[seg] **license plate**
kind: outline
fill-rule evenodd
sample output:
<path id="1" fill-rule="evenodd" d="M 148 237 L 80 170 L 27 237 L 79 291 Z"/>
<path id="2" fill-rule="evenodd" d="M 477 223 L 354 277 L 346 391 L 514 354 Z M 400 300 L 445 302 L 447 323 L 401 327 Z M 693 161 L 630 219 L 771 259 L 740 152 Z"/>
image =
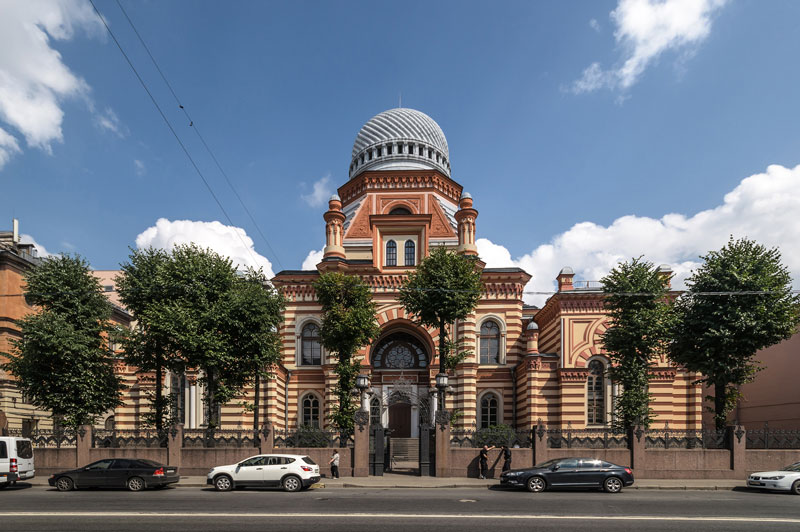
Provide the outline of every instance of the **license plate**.
<path id="1" fill-rule="evenodd" d="M 760 482 L 750 481 L 749 484 L 755 486 L 764 486 L 765 484 L 766 483 Z"/>
<path id="2" fill-rule="evenodd" d="M 173 469 L 167 469 L 167 471 L 166 469 L 167 473 L 175 473 L 175 470 Z"/>

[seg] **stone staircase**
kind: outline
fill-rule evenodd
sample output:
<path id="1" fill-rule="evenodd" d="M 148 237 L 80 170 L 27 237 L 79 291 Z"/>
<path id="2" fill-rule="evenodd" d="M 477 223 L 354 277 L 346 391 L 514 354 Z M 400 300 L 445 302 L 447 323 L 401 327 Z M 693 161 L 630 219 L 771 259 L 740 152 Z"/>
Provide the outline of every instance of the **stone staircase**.
<path id="1" fill-rule="evenodd" d="M 392 470 L 417 469 L 419 462 L 419 438 L 393 438 L 390 438 L 390 454 L 392 461 Z"/>

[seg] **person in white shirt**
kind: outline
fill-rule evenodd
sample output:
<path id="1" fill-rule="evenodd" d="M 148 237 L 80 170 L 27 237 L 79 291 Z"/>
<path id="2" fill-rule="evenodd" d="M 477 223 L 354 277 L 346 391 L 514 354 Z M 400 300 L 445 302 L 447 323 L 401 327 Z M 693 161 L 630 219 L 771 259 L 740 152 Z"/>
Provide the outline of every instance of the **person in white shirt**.
<path id="1" fill-rule="evenodd" d="M 334 449 L 332 456 L 329 462 L 331 469 L 331 477 L 338 479 L 339 477 L 339 464 L 340 456 L 338 450 Z"/>

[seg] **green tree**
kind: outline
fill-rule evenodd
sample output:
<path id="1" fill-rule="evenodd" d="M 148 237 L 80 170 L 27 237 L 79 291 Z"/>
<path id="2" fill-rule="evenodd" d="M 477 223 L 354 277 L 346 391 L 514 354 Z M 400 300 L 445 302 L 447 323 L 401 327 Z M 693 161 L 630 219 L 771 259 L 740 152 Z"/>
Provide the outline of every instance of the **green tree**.
<path id="1" fill-rule="evenodd" d="M 481 273 L 476 264 L 476 258 L 447 251 L 445 247 L 441 246 L 432 249 L 428 257 L 424 258 L 415 271 L 409 274 L 401 289 L 398 298 L 408 312 L 416 316 L 419 322 L 424 326 L 437 327 L 439 331 L 439 349 L 440 373 L 444 373 L 455 366 L 467 353 L 457 351 L 457 344 L 449 340 L 446 326 L 458 319 L 464 319 L 474 311 L 482 291 Z M 444 410 L 443 397 L 439 397 L 439 409 Z"/>
<path id="2" fill-rule="evenodd" d="M 320 334 L 321 343 L 330 354 L 336 356 L 337 362 L 334 371 L 338 377 L 335 393 L 339 402 L 334 406 L 330 421 L 343 433 L 352 433 L 354 425 L 354 415 L 358 408 L 352 399 L 355 382 L 361 368 L 360 360 L 353 360 L 353 356 L 363 347 L 369 344 L 381 334 L 376 317 L 376 308 L 369 286 L 357 277 L 336 272 L 322 274 L 314 283 L 314 289 L 324 312 Z"/>
<path id="3" fill-rule="evenodd" d="M 154 388 L 151 397 L 151 413 L 145 417 L 160 431 L 164 430 L 165 423 L 170 423 L 174 414 L 169 397 L 163 395 L 163 374 L 165 370 L 179 373 L 185 370 L 185 362 L 179 353 L 168 348 L 173 335 L 171 324 L 164 316 L 165 309 L 171 302 L 172 292 L 163 272 L 171 259 L 170 254 L 162 249 L 147 248 L 142 250 L 131 250 L 129 261 L 121 265 L 121 275 L 116 278 L 116 282 L 121 301 L 136 320 L 136 326 L 121 336 L 121 341 L 126 362 L 138 368 L 139 372 L 155 372 Z"/>
<path id="4" fill-rule="evenodd" d="M 649 406 L 651 397 L 648 389 L 651 369 L 657 356 L 666 352 L 667 335 L 671 316 L 667 295 L 669 278 L 663 274 L 651 263 L 643 260 L 639 257 L 617 265 L 602 281 L 605 296 L 604 305 L 608 313 L 610 324 L 603 336 L 604 347 L 612 363 L 608 371 L 610 378 L 621 385 L 621 392 L 615 402 L 616 426 L 627 429 L 638 424 L 649 426 L 652 419 L 652 412 Z"/>
<path id="5" fill-rule="evenodd" d="M 672 333 L 671 358 L 688 369 L 702 374 L 701 382 L 713 387 L 715 422 L 718 429 L 724 428 L 729 413 L 739 397 L 738 386 L 750 381 L 760 369 L 755 354 L 760 350 L 788 338 L 796 332 L 800 316 L 800 299 L 791 292 L 791 278 L 788 270 L 782 263 L 778 248 L 769 249 L 749 239 L 734 240 L 732 236 L 724 247 L 703 257 L 704 262 L 687 280 L 688 291 L 676 302 L 677 320 Z"/>
<path id="6" fill-rule="evenodd" d="M 172 352 L 179 353 L 187 367 L 200 369 L 202 373 L 200 380 L 204 387 L 204 400 L 208 413 L 208 427 L 211 432 L 220 425 L 218 407 L 230 401 L 258 375 L 267 376 L 267 368 L 280 361 L 280 344 L 277 327 L 282 317 L 283 299 L 268 283 L 262 272 L 249 270 L 243 274 L 237 273 L 230 260 L 209 249 L 204 249 L 192 244 L 176 246 L 162 271 L 163 281 L 170 296 L 158 313 L 162 329 L 169 331 L 168 342 L 165 347 Z"/>
<path id="7" fill-rule="evenodd" d="M 38 312 L 26 316 L 17 322 L 22 332 L 21 339 L 12 341 L 13 353 L 7 353 L 8 361 L 1 366 L 16 377 L 19 388 L 29 397 L 34 405 L 51 411 L 54 418 L 71 428 L 93 423 L 98 416 L 120 404 L 121 381 L 114 373 L 112 355 L 109 350 L 106 335 L 111 328 L 109 322 L 112 307 L 103 294 L 99 281 L 90 272 L 89 264 L 79 256 L 46 257 L 39 266 L 28 271 L 25 276 L 27 301 L 38 307 Z"/>

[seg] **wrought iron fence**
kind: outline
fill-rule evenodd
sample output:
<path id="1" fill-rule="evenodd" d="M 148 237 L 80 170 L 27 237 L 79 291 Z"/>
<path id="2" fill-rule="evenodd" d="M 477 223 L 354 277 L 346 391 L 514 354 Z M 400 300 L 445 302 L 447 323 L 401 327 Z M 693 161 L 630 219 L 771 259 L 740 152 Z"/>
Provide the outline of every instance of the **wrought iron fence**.
<path id="1" fill-rule="evenodd" d="M 730 449 L 730 444 L 727 430 L 706 429 L 694 430 L 677 430 L 666 428 L 664 429 L 650 429 L 645 432 L 645 448 L 654 449 Z"/>
<path id="2" fill-rule="evenodd" d="M 274 447 L 279 448 L 340 448 L 353 447 L 354 443 L 353 435 L 336 431 L 329 431 L 321 429 L 304 429 L 286 431 L 280 430 L 274 430 L 273 443 Z"/>
<path id="3" fill-rule="evenodd" d="M 62 428 L 61 429 L 22 431 L 21 429 L 7 429 L 3 430 L 3 435 L 28 438 L 34 448 L 63 448 L 76 447 L 78 432 L 71 429 Z M 85 434 L 82 429 L 78 429 L 81 434 Z"/>
<path id="4" fill-rule="evenodd" d="M 167 447 L 169 438 L 169 431 L 166 429 L 159 430 L 153 429 L 135 429 L 129 430 L 115 429 L 111 430 L 103 429 L 93 429 L 92 446 L 96 448 L 126 448 L 130 447 L 147 448 L 154 448 Z M 172 429 L 177 434 L 176 429 Z"/>
<path id="5" fill-rule="evenodd" d="M 456 447 L 479 448 L 485 445 L 498 447 L 506 445 L 510 448 L 531 448 L 534 435 L 533 429 L 524 429 L 520 430 L 507 427 L 490 427 L 474 430 L 451 430 L 450 443 L 452 447 Z"/>
<path id="6" fill-rule="evenodd" d="M 183 434 L 183 447 L 196 448 L 207 448 L 220 447 L 235 448 L 258 447 L 260 443 L 260 439 L 258 433 L 252 429 L 221 429 L 211 430 L 204 428 L 199 429 L 184 429 Z"/>
<path id="7" fill-rule="evenodd" d="M 629 449 L 629 444 L 628 433 L 610 428 L 596 428 L 574 429 L 568 426 L 565 430 L 561 428 L 555 429 L 546 429 L 547 444 L 549 448 L 604 449 Z"/>
<path id="8" fill-rule="evenodd" d="M 749 449 L 800 449 L 800 430 L 796 429 L 771 429 L 767 422 L 762 429 L 755 429 L 747 430 L 746 435 L 746 447 Z"/>

